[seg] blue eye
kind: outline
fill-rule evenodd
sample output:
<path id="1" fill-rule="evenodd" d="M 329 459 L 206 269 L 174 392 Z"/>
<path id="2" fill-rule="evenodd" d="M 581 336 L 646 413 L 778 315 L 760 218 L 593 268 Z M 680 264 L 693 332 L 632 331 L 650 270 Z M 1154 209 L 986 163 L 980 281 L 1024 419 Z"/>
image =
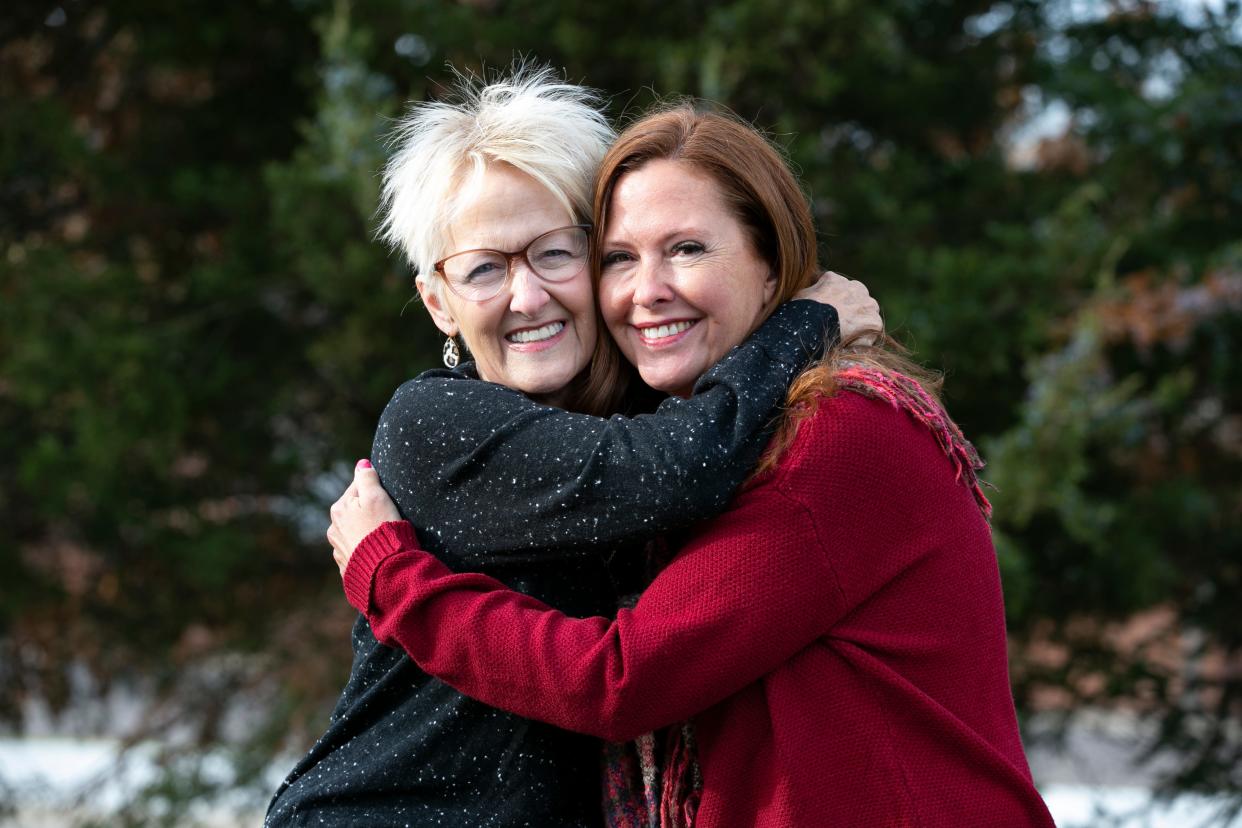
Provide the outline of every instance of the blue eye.
<path id="1" fill-rule="evenodd" d="M 502 269 L 495 262 L 486 262 L 475 267 L 466 274 L 464 281 L 469 282 L 477 281 L 494 275 Z"/>

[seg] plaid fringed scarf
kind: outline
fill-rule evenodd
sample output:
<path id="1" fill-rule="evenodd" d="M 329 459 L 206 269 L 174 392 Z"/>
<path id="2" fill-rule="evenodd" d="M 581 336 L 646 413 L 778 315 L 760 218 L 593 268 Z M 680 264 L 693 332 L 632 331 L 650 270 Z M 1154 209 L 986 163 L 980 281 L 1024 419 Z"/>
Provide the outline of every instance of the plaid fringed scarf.
<path id="1" fill-rule="evenodd" d="M 692 723 L 687 722 L 652 733 L 647 733 L 630 742 L 604 744 L 605 783 L 605 825 L 609 828 L 689 828 L 693 825 L 702 789 L 702 781 L 695 752 Z"/>
<path id="2" fill-rule="evenodd" d="M 653 733 L 648 733 L 629 743 L 607 743 L 604 748 L 605 804 L 605 823 L 608 828 L 692 828 L 702 792 L 702 779 L 697 760 L 692 723 L 687 722 Z M 839 388 L 884 401 L 907 412 L 932 432 L 954 466 L 957 481 L 967 485 L 984 517 L 990 521 L 992 510 L 977 473 L 985 466 L 976 450 L 938 402 L 916 380 L 896 372 L 886 372 L 849 362 L 834 375 Z M 652 550 L 659 551 L 664 545 L 658 542 Z"/>

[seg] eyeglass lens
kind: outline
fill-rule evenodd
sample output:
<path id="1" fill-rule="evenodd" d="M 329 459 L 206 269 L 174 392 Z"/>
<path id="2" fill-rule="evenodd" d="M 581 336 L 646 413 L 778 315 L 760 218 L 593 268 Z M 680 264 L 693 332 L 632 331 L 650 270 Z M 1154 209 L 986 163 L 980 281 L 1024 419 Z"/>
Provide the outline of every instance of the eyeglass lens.
<path id="1" fill-rule="evenodd" d="M 486 298 L 499 292 L 507 279 L 510 263 L 524 253 L 533 271 L 542 279 L 552 282 L 562 281 L 577 275 L 585 264 L 588 252 L 588 232 L 579 226 L 558 229 L 537 237 L 524 250 L 509 254 L 493 250 L 473 250 L 456 254 L 444 260 L 442 270 L 451 288 L 465 298 Z"/>

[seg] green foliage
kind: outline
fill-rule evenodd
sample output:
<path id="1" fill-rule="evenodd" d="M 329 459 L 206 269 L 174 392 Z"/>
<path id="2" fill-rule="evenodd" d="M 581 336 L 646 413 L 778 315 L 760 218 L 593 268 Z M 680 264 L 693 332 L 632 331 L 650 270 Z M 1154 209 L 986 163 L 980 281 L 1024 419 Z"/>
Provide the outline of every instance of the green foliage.
<path id="1" fill-rule="evenodd" d="M 13 588 L 0 592 L 0 716 L 16 722 L 23 697 L 69 700 L 67 670 L 85 668 L 103 690 L 132 672 L 151 677 L 207 744 L 223 738 L 222 716 L 185 672 L 224 653 L 248 658 L 211 695 L 260 694 L 271 717 L 251 732 L 250 762 L 315 735 L 348 667 L 346 608 L 319 534 L 345 469 L 368 451 L 371 427 L 393 387 L 437 360 L 438 336 L 414 298 L 409 270 L 372 238 L 387 120 L 448 82 L 446 62 L 480 73 L 530 55 L 608 93 L 613 116 L 631 118 L 662 94 L 713 97 L 771 132 L 789 154 L 813 199 L 827 266 L 865 279 L 884 307 L 889 327 L 946 374 L 949 406 L 989 458 L 1020 705 L 1036 710 L 1050 687 L 1084 705 L 1126 701 L 1162 721 L 1159 742 L 1183 755 L 1171 787 L 1242 792 L 1238 737 L 1242 624 L 1232 602 L 1242 582 L 1242 264 L 1237 230 L 1242 212 L 1242 51 L 1238 2 L 1187 21 L 1172 7 L 1136 1 L 1084 18 L 1082 3 L 750 0 L 575 4 L 506 0 L 366 2 L 269 1 L 250 5 L 193 3 L 171 15 L 148 4 L 66 5 L 59 24 L 42 9 L 20 9 L 0 24 L 0 515 L 8 528 L 0 556 Z M 1063 130 L 1036 144 L 1014 126 L 1047 106 L 1069 114 Z M 1117 633 L 1118 624 L 1157 607 L 1172 621 L 1138 645 Z M 197 770 L 179 776 L 193 788 L 151 792 L 155 803 L 206 790 Z M 1031 655 L 1048 646 L 1069 648 L 1060 660 Z M 1171 664 L 1157 652 L 1171 645 L 1185 656 Z"/>

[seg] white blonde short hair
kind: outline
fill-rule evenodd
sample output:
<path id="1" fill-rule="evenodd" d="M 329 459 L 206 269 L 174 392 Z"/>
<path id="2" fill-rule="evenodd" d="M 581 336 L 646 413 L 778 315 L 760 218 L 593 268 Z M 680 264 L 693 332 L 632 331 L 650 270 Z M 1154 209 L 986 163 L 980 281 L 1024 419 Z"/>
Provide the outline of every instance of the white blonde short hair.
<path id="1" fill-rule="evenodd" d="M 602 100 L 590 89 L 563 81 L 551 68 L 518 64 L 506 75 L 484 85 L 481 79 L 459 74 L 450 100 L 415 103 L 396 125 L 389 140 L 395 151 L 383 171 L 379 237 L 392 247 L 401 249 L 419 276 L 431 277 L 434 263 L 447 254 L 448 231 L 464 198 L 478 182 L 490 163 L 507 163 L 545 185 L 578 221 L 590 220 L 595 171 L 616 134 L 599 108 Z M 432 280 L 433 289 L 439 290 L 438 280 Z"/>

